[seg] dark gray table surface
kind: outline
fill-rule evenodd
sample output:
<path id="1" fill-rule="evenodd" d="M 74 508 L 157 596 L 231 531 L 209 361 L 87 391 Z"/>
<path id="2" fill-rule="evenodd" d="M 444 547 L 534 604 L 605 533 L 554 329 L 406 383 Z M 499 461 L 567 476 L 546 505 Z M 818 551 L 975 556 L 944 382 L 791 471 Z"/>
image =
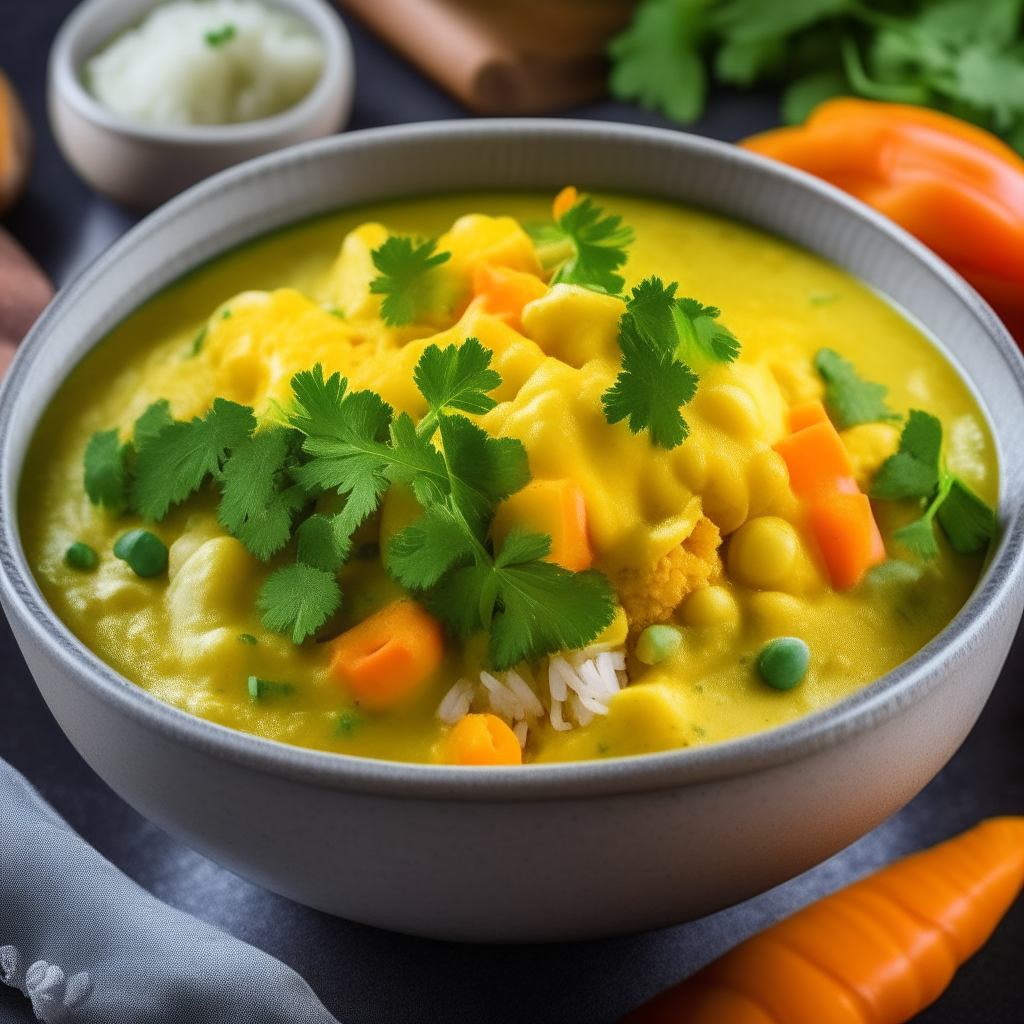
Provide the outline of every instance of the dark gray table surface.
<path id="1" fill-rule="evenodd" d="M 158 897 L 270 952 L 302 974 L 327 1006 L 342 1022 L 496 1022 L 609 1023 L 758 929 L 896 857 L 945 838 L 992 814 L 1024 812 L 1024 629 L 1019 634 L 993 696 L 972 733 L 944 770 L 901 812 L 830 861 L 760 897 L 697 922 L 630 937 L 555 946 L 479 947 L 411 938 L 336 919 L 288 901 L 240 879 L 170 838 L 121 801 L 78 756 L 48 713 L 4 620 L 0 625 L 0 755 L 18 768 L 91 844 Z M 36 159 L 27 195 L 4 221 L 60 287 L 135 222 L 136 218 L 96 195 L 74 175 L 57 151 L 44 116 L 45 57 L 54 34 L 72 0 L 0 0 L 0 63 L 22 93 L 36 133 Z M 1008 1024 L 1024 1018 L 1024 900 L 1018 900 L 985 948 L 960 970 L 946 994 L 914 1020 L 926 1024 Z M 405 122 L 467 116 L 466 111 L 350 20 L 357 61 L 357 89 L 350 129 Z M 772 94 L 720 94 L 693 131 L 730 141 L 775 123 L 777 102 Z M 570 112 L 572 116 L 668 125 L 660 116 L 609 100 Z M 29 1004 L 18 992 L 0 985 L 0 1022 L 33 1021 Z"/>

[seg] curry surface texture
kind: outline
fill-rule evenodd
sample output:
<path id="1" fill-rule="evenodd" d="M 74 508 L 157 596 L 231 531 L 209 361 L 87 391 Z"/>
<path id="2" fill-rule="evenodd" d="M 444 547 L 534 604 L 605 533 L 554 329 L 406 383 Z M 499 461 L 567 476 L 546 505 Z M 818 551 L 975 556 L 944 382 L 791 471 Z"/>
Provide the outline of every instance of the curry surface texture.
<path id="1" fill-rule="evenodd" d="M 521 438 L 535 479 L 574 479 L 582 489 L 595 557 L 628 611 L 604 638 L 626 652 L 630 683 L 587 726 L 552 728 L 550 715 L 531 720 L 523 760 L 550 761 L 616 756 L 711 743 L 780 725 L 832 704 L 909 658 L 948 623 L 975 587 L 983 559 L 957 555 L 941 537 L 939 556 L 908 579 L 871 577 L 846 592 L 831 588 L 774 444 L 787 434 L 787 408 L 824 393 L 811 357 L 825 346 L 852 360 L 861 376 L 889 387 L 888 403 L 902 415 L 921 408 L 942 420 L 948 464 L 985 500 L 995 505 L 998 483 L 993 441 L 979 408 L 953 366 L 907 319 L 849 275 L 796 247 L 723 219 L 660 203 L 616 196 L 594 197 L 636 231 L 624 272 L 628 288 L 651 275 L 680 283 L 680 293 L 714 306 L 743 346 L 738 362 L 703 367 L 696 397 L 684 410 L 691 436 L 670 452 L 652 445 L 647 434 L 605 423 L 599 400 L 620 369 L 616 327 L 622 300 L 561 285 L 525 309 L 516 327 L 479 310 L 411 328 L 385 328 L 366 286 L 374 274 L 369 254 L 387 235 L 442 236 L 438 248 L 454 252 L 445 272 L 464 288 L 474 252 L 523 272 L 536 264 L 531 243 L 509 220 L 455 220 L 469 213 L 529 222 L 550 218 L 549 197 L 482 195 L 423 199 L 340 213 L 265 237 L 203 266 L 147 302 L 89 354 L 64 383 L 41 423 L 26 462 L 20 495 L 20 524 L 28 559 L 46 599 L 75 635 L 113 668 L 161 700 L 214 722 L 287 743 L 379 758 L 425 762 L 440 761 L 450 726 L 437 718 L 438 705 L 458 678 L 479 678 L 484 648 L 474 640 L 447 643 L 442 668 L 402 703 L 383 713 L 361 709 L 329 670 L 331 644 L 310 638 L 300 645 L 262 626 L 255 597 L 279 556 L 262 565 L 216 521 L 216 493 L 210 484 L 155 524 L 92 505 L 83 488 L 83 453 L 92 433 L 118 427 L 123 440 L 149 403 L 167 398 L 177 420 L 204 414 L 217 396 L 255 407 L 257 417 L 290 398 L 290 376 L 319 362 L 418 418 L 427 410 L 413 384 L 412 370 L 424 346 L 480 338 L 502 378 L 495 409 L 474 419 L 491 434 Z M 388 494 L 381 514 L 355 538 L 369 554 L 351 559 L 339 574 L 345 604 L 326 632 L 335 636 L 402 594 L 374 554 L 411 516 L 398 494 Z M 803 638 L 812 653 L 801 684 L 784 692 L 765 685 L 754 667 L 761 646 L 778 635 Z M 171 550 L 168 571 L 147 580 L 111 554 L 116 537 L 140 525 L 155 532 Z M 898 442 L 898 425 L 869 424 L 843 434 L 862 488 Z M 683 641 L 669 659 L 649 668 L 633 655 L 637 631 L 650 620 L 678 624 Z M 891 533 L 921 513 L 912 502 L 874 502 L 875 514 L 890 557 L 900 557 Z M 100 561 L 91 573 L 68 567 L 64 553 L 75 540 L 92 545 Z M 288 681 L 293 692 L 251 699 L 248 677 Z M 542 663 L 522 668 L 547 706 Z M 688 562 L 670 561 L 688 540 Z M 205 323 L 205 338 L 194 356 L 194 339 Z"/>

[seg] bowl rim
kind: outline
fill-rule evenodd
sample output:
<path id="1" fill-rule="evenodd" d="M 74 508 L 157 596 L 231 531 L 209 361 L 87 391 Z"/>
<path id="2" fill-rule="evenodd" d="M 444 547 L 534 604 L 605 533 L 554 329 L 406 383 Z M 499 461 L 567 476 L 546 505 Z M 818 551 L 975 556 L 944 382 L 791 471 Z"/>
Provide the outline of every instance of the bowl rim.
<path id="1" fill-rule="evenodd" d="M 172 224 L 177 215 L 254 180 L 272 181 L 275 174 L 324 154 L 333 155 L 363 147 L 401 146 L 431 137 L 453 140 L 515 139 L 527 133 L 628 144 L 651 143 L 688 150 L 776 178 L 865 221 L 939 278 L 982 326 L 1019 395 L 1024 398 L 1024 359 L 1004 327 L 982 298 L 943 261 L 891 221 L 819 179 L 732 145 L 676 131 L 603 122 L 523 118 L 437 122 L 370 129 L 306 142 L 233 166 L 190 188 L 145 218 L 59 292 L 22 344 L 0 390 L 0 595 L 21 636 L 30 636 L 67 676 L 117 713 L 194 752 L 265 774 L 317 787 L 403 799 L 491 802 L 604 798 L 735 778 L 808 757 L 824 748 L 843 743 L 917 702 L 941 682 L 938 660 L 964 650 L 1019 595 L 1024 574 L 1024 512 L 1005 513 L 1006 466 L 1000 461 L 1002 531 L 974 591 L 952 621 L 915 655 L 879 679 L 830 706 L 772 729 L 709 745 L 595 761 L 532 764 L 516 767 L 470 767 L 389 761 L 299 747 L 237 731 L 197 717 L 161 701 L 113 670 L 76 638 L 46 603 L 27 563 L 17 526 L 17 480 L 12 479 L 9 424 L 28 372 L 38 361 L 51 325 L 111 267 L 130 257 L 133 248 Z M 230 243 L 179 270 L 175 278 L 236 247 L 246 241 Z M 172 282 L 167 281 L 133 306 L 138 307 Z M 250 242 L 269 233 L 260 227 L 245 239 Z"/>
<path id="2" fill-rule="evenodd" d="M 324 47 L 324 64 L 314 85 L 298 102 L 274 115 L 247 121 L 222 124 L 182 125 L 162 125 L 129 118 L 105 106 L 85 88 L 81 76 L 83 62 L 99 50 L 76 60 L 75 53 L 82 35 L 113 9 L 117 0 L 85 0 L 69 14 L 59 29 L 50 50 L 47 77 L 52 91 L 80 117 L 114 134 L 148 143 L 181 146 L 199 149 L 229 145 L 247 146 L 293 133 L 317 118 L 336 101 L 338 95 L 351 91 L 351 82 L 354 78 L 354 57 L 350 37 L 339 13 L 324 0 L 260 0 L 272 8 L 290 13 L 313 31 Z M 169 0 L 139 0 L 144 11 L 108 34 L 100 49 L 151 11 Z"/>

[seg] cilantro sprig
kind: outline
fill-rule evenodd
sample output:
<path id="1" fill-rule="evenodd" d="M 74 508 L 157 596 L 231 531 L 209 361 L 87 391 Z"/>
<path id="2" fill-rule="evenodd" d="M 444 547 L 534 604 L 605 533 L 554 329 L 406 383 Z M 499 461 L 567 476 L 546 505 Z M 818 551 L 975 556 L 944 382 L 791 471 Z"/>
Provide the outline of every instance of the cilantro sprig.
<path id="1" fill-rule="evenodd" d="M 861 424 L 899 420 L 901 416 L 886 405 L 885 398 L 889 390 L 885 385 L 861 379 L 853 364 L 831 349 L 823 348 L 814 355 L 814 365 L 826 383 L 825 404 L 830 417 L 840 431 Z"/>
<path id="2" fill-rule="evenodd" d="M 562 283 L 573 284 L 595 291 L 620 296 L 625 283 L 623 277 L 616 272 L 627 260 L 626 248 L 634 239 L 633 229 L 622 225 L 620 215 L 607 215 L 589 196 L 582 196 L 552 224 L 531 225 L 526 228 L 537 247 L 538 257 L 547 270 L 553 269 L 550 284 Z"/>
<path id="3" fill-rule="evenodd" d="M 665 285 L 660 278 L 652 276 L 633 289 L 619 322 L 619 345 L 622 352 L 622 369 L 613 386 L 601 396 L 607 422 L 613 424 L 627 418 L 633 434 L 649 429 L 652 442 L 670 450 L 688 437 L 689 428 L 679 409 L 695 396 L 699 379 L 687 362 L 733 362 L 739 354 L 740 343 L 727 327 L 717 322 L 720 312 L 717 308 L 703 305 L 693 298 L 676 298 L 677 283 Z"/>
<path id="4" fill-rule="evenodd" d="M 942 458 L 942 424 L 936 417 L 920 410 L 912 410 L 902 432 L 898 451 L 884 462 L 875 477 L 871 491 L 872 499 L 917 499 L 923 510 L 922 516 L 893 533 L 893 537 L 919 558 L 930 559 L 939 554 L 933 523 L 936 518 L 954 550 L 965 555 L 976 554 L 985 550 L 995 532 L 995 512 L 959 478 L 948 470 Z"/>
<path id="5" fill-rule="evenodd" d="M 431 271 L 450 259 L 450 252 L 435 253 L 436 239 L 418 241 L 406 236 L 391 236 L 378 248 L 371 252 L 372 263 L 381 274 L 369 284 L 370 293 L 384 295 L 381 305 L 381 317 L 387 326 L 404 326 L 415 322 L 418 316 L 429 308 L 434 298 L 435 284 Z"/>

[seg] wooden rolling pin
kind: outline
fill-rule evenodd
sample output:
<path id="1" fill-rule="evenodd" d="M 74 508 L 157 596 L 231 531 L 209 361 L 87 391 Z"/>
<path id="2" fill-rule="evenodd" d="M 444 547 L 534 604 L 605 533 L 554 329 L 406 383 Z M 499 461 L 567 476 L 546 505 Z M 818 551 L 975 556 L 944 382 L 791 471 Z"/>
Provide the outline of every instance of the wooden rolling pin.
<path id="1" fill-rule="evenodd" d="M 594 99 L 604 94 L 607 65 L 604 53 L 608 40 L 628 24 L 636 0 L 336 0 L 470 109 L 479 113 L 500 115 L 546 113 Z"/>

